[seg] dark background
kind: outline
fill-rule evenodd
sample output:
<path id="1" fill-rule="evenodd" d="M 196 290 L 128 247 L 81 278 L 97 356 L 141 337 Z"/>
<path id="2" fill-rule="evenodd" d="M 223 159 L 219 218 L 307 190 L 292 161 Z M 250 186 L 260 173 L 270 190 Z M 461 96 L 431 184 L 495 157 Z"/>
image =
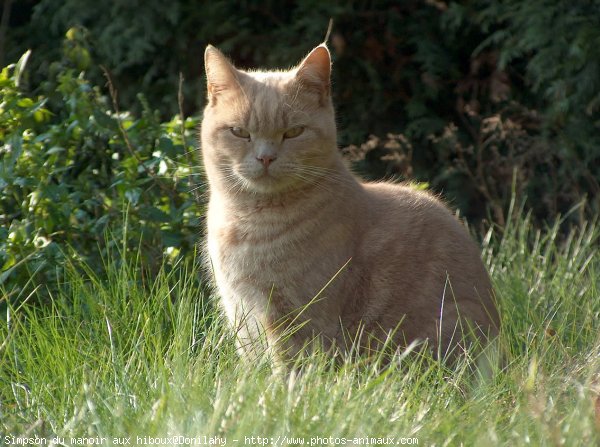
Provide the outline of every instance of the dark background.
<path id="1" fill-rule="evenodd" d="M 131 229 L 122 250 L 141 248 L 150 265 L 170 247 L 174 257 L 189 254 L 200 237 L 204 187 L 200 173 L 186 178 L 171 175 L 178 167 L 198 164 L 190 156 L 204 99 L 203 52 L 208 42 L 219 47 L 241 68 L 289 68 L 324 39 L 330 17 L 334 21 L 329 43 L 334 59 L 333 88 L 339 126 L 340 146 L 364 177 L 421 181 L 440 194 L 478 229 L 507 225 L 510 199 L 514 197 L 536 226 L 553 222 L 583 200 L 587 203 L 568 217 L 577 225 L 600 210 L 600 1 L 480 0 L 459 2 L 429 1 L 197 1 L 4 0 L 0 28 L 0 65 L 15 64 L 28 49 L 33 50 L 22 73 L 16 67 L 3 71 L 0 143 L 0 285 L 16 296 L 31 276 L 50 275 L 72 248 L 94 268 L 123 235 L 124 218 Z M 112 98 L 101 65 L 109 72 L 116 92 Z M 188 116 L 186 132 L 181 132 L 177 114 Z M 180 72 L 185 80 L 178 102 Z"/>

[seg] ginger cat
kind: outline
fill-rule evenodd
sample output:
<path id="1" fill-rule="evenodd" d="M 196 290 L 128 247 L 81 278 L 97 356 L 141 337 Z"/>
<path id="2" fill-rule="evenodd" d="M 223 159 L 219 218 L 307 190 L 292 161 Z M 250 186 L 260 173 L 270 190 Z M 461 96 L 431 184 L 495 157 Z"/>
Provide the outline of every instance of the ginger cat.
<path id="1" fill-rule="evenodd" d="M 226 316 L 237 334 L 239 349 L 252 358 L 266 348 L 278 358 L 290 359 L 304 349 L 316 336 L 324 347 L 347 352 L 358 335 L 360 347 L 392 337 L 395 345 L 401 347 L 415 340 L 429 340 L 429 345 L 445 352 L 459 346 L 467 325 L 480 338 L 497 333 L 498 318 L 491 295 L 492 287 L 478 249 L 467 232 L 441 201 L 429 194 L 401 184 L 361 182 L 346 168 L 336 144 L 336 127 L 330 89 L 331 58 L 326 45 L 318 45 L 297 67 L 286 71 L 244 71 L 236 69 L 219 50 L 209 45 L 205 52 L 208 98 L 201 128 L 202 155 L 210 188 L 208 215 L 208 253 Z"/>

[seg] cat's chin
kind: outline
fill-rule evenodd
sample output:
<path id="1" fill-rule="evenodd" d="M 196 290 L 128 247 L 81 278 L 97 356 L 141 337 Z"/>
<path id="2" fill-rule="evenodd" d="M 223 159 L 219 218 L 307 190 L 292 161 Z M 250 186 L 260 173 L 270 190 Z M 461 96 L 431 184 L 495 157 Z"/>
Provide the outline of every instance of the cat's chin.
<path id="1" fill-rule="evenodd" d="M 275 177 L 269 174 L 265 174 L 254 177 L 243 177 L 244 189 L 248 192 L 253 194 L 276 195 L 288 192 L 298 188 L 300 185 L 296 182 L 288 178 L 281 178 Z"/>
<path id="2" fill-rule="evenodd" d="M 249 191 L 256 193 L 270 195 L 281 194 L 294 189 L 294 185 L 289 182 L 278 180 L 271 177 L 262 177 L 258 179 L 249 180 L 247 186 Z"/>

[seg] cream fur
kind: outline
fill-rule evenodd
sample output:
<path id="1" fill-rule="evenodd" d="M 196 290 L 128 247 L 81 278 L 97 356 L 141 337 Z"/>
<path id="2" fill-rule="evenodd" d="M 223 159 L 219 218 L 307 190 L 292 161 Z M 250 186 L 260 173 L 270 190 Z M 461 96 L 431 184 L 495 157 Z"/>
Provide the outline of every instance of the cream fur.
<path id="1" fill-rule="evenodd" d="M 418 191 L 406 185 L 360 182 L 346 167 L 336 146 L 336 129 L 329 85 L 330 61 L 328 49 L 322 45 L 314 49 L 297 68 L 276 72 L 252 72 L 237 70 L 216 48 L 209 46 L 204 54 L 208 83 L 208 98 L 201 129 L 202 154 L 210 186 L 208 217 L 208 253 L 225 313 L 238 335 L 240 349 L 252 356 L 267 348 L 280 356 L 292 356 L 302 350 L 305 344 L 318 335 L 323 345 L 348 350 L 348 340 L 360 330 L 381 340 L 399 326 L 393 340 L 401 346 L 419 338 L 443 349 L 452 348 L 460 340 L 459 321 L 475 323 L 483 334 L 494 334 L 497 329 L 497 315 L 491 296 L 492 288 L 478 250 L 466 231 L 442 202 L 425 192 Z M 302 127 L 304 132 L 293 138 L 283 138 L 286 130 Z M 231 127 L 249 131 L 249 139 L 233 135 Z M 295 327 L 291 336 L 281 337 L 291 326 Z"/>

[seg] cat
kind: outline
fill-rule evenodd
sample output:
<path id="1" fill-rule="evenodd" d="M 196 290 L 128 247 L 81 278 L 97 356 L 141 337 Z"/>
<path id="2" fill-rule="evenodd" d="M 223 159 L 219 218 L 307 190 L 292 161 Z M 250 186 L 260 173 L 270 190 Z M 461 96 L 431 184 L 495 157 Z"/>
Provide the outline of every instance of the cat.
<path id="1" fill-rule="evenodd" d="M 204 52 L 208 95 L 201 126 L 201 150 L 210 193 L 207 215 L 207 252 L 226 317 L 236 332 L 239 351 L 253 359 L 265 351 L 283 360 L 293 359 L 317 340 L 324 348 L 344 353 L 356 348 L 368 350 L 393 341 L 399 348 L 424 339 L 442 355 L 457 348 L 468 332 L 483 340 L 497 334 L 499 324 L 490 279 L 471 236 L 442 202 L 431 194 L 407 185 L 386 182 L 364 183 L 350 172 L 337 148 L 335 119 L 331 93 L 331 56 L 325 43 L 315 47 L 294 69 L 278 71 L 243 71 L 236 68 L 218 49 L 209 45 Z"/>

